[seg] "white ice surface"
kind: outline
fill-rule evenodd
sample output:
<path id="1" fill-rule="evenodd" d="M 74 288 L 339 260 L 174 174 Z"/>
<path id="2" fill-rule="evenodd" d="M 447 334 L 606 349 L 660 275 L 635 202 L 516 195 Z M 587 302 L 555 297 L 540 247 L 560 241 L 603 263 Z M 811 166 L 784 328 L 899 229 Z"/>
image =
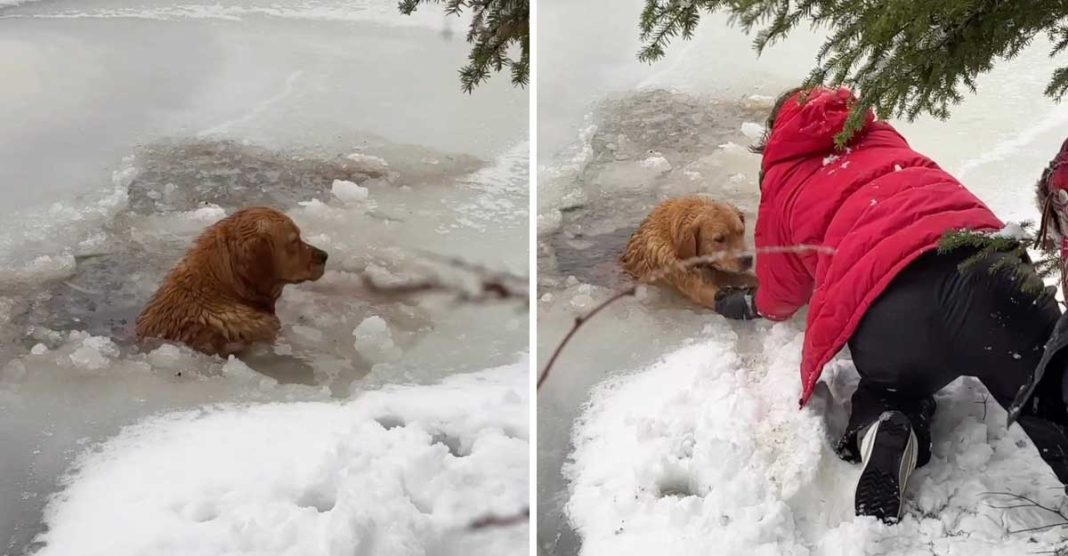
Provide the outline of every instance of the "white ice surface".
<path id="1" fill-rule="evenodd" d="M 259 554 L 306 556 L 359 554 L 388 556 L 469 554 L 526 555 L 528 527 L 524 524 L 472 532 L 466 528 L 484 517 L 511 517 L 528 507 L 528 364 L 525 358 L 514 365 L 447 378 L 439 384 L 423 386 L 388 386 L 341 403 L 331 402 L 222 406 L 159 415 L 123 429 L 119 435 L 83 453 L 64 482 L 68 487 L 46 509 L 47 532 L 40 539 L 48 544 L 36 554 L 96 556 Z"/>

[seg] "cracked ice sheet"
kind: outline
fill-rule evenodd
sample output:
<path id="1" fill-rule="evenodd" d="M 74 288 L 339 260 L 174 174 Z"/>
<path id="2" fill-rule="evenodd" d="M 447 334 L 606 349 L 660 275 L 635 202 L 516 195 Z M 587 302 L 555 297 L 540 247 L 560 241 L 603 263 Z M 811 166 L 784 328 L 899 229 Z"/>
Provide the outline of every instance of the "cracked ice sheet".
<path id="1" fill-rule="evenodd" d="M 528 508 L 528 405 L 527 358 L 514 364 L 450 378 L 430 386 L 389 386 L 342 403 L 306 403 L 229 406 L 164 414 L 124 428 L 119 435 L 85 452 L 45 511 L 48 531 L 38 538 L 46 543 L 37 555 L 109 555 L 292 554 L 297 555 L 370 554 L 382 555 L 471 554 L 475 547 L 484 554 L 526 554 L 529 530 L 526 524 L 464 532 L 464 527 L 486 516 L 509 517 Z"/>
<path id="2" fill-rule="evenodd" d="M 987 493 L 1009 491 L 1056 508 L 1063 497 L 1060 485 L 1019 428 L 1005 429 L 1005 413 L 991 399 L 983 404 L 984 390 L 974 379 L 960 379 L 938 395 L 932 460 L 913 474 L 906 496 L 904 519 L 896 527 L 853 516 L 852 497 L 860 466 L 841 462 L 831 449 L 846 415 L 841 407 L 855 387 L 856 375 L 850 363 L 840 359 L 823 372 L 829 384 L 804 410 L 798 410 L 799 382 L 796 377 L 803 335 L 792 323 L 772 326 L 755 361 L 745 365 L 735 353 L 735 332 L 722 332 L 675 351 L 648 368 L 608 380 L 596 388 L 572 435 L 575 449 L 565 471 L 570 486 L 566 513 L 582 539 L 581 554 L 852 555 L 885 554 L 908 555 L 934 554 L 1001 555 L 1046 552 L 1065 545 L 1058 528 L 1031 533 L 1007 532 L 1058 522 L 1059 517 L 1033 509 L 997 509 L 1019 503 Z M 828 408 L 828 391 L 840 401 Z"/>

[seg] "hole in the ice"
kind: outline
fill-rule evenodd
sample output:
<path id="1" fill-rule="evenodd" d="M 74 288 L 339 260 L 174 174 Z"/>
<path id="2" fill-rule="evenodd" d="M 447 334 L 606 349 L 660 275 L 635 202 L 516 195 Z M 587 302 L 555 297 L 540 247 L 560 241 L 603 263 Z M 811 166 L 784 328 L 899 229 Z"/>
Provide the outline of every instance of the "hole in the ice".
<path id="1" fill-rule="evenodd" d="M 218 517 L 218 511 L 213 503 L 206 501 L 194 504 L 189 510 L 188 516 L 193 522 L 201 523 L 213 520 Z"/>
<path id="2" fill-rule="evenodd" d="M 442 432 L 437 432 L 431 438 L 431 442 L 435 444 L 441 444 L 447 447 L 450 453 L 455 457 L 464 457 L 470 454 L 462 449 L 462 442 L 459 438 L 448 435 Z"/>
<path id="3" fill-rule="evenodd" d="M 689 477 L 681 473 L 669 473 L 657 481 L 657 495 L 662 498 L 669 497 L 685 498 L 691 496 L 697 496 L 693 489 Z"/>
<path id="4" fill-rule="evenodd" d="M 405 427 L 405 422 L 401 419 L 394 416 L 387 416 L 376 418 L 376 420 L 384 429 L 389 430 L 399 427 Z"/>
<path id="5" fill-rule="evenodd" d="M 311 490 L 306 492 L 298 499 L 297 504 L 302 507 L 307 507 L 314 508 L 320 513 L 324 513 L 332 510 L 336 504 L 336 500 L 332 493 L 327 493 L 320 490 Z"/>

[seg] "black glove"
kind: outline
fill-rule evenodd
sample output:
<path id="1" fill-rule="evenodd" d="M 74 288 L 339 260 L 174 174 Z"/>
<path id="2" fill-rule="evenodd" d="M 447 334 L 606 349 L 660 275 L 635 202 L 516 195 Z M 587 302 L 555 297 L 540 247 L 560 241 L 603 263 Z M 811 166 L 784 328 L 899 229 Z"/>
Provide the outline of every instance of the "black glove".
<path id="1" fill-rule="evenodd" d="M 752 320 L 760 317 L 755 307 L 756 287 L 726 287 L 719 290 L 715 297 L 714 310 L 726 318 L 738 320 Z"/>

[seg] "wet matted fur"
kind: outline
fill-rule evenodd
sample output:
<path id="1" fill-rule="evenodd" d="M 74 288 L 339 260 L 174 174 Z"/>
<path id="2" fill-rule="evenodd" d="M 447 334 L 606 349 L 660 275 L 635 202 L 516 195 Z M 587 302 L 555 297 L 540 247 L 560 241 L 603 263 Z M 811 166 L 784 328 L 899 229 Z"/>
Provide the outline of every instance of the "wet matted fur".
<path id="1" fill-rule="evenodd" d="M 137 320 L 138 339 L 153 338 L 182 342 L 204 353 L 226 355 L 240 352 L 255 342 L 273 342 L 280 329 L 280 323 L 275 313 L 275 305 L 285 285 L 316 280 L 323 276 L 327 256 L 325 252 L 302 241 L 299 228 L 284 214 L 271 208 L 257 207 L 241 210 L 211 226 L 203 232 L 178 264 L 167 276 Z"/>
<path id="2" fill-rule="evenodd" d="M 756 286 L 756 278 L 749 271 L 752 266 L 752 257 L 746 254 L 744 217 L 740 210 L 729 204 L 697 196 L 672 199 L 659 203 L 631 237 L 621 259 L 624 270 L 638 281 L 649 283 L 663 283 L 672 286 L 695 302 L 706 307 L 714 308 L 716 294 L 720 288 L 730 286 Z M 722 257 L 715 261 L 682 268 L 679 263 L 689 258 L 716 256 Z"/>

